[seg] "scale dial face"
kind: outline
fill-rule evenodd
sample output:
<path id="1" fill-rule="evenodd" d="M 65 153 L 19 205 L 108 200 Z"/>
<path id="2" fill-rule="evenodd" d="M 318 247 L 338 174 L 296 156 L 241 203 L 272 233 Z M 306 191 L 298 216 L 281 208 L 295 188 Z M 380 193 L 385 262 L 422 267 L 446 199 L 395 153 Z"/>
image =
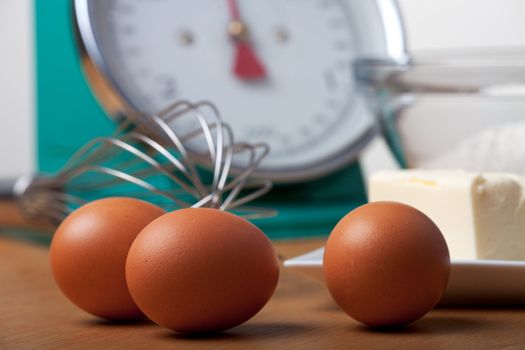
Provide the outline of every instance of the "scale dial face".
<path id="1" fill-rule="evenodd" d="M 388 37 L 385 17 L 399 21 L 395 7 L 391 1 L 349 0 L 192 0 L 76 0 L 75 6 L 80 35 L 88 55 L 122 102 L 133 109 L 149 113 L 158 111 L 175 100 L 183 99 L 193 101 L 208 100 L 217 105 L 224 120 L 232 127 L 237 141 L 264 142 L 270 144 L 271 152 L 261 165 L 260 174 L 270 178 L 290 181 L 317 176 L 338 168 L 353 158 L 372 134 L 373 118 L 355 84 L 352 62 L 357 58 L 368 56 L 388 57 L 405 51 L 401 38 L 397 48 Z M 245 26 L 242 39 L 255 58 L 237 57 L 240 41 L 232 35 L 232 22 L 236 20 Z M 257 62 L 264 69 L 255 77 L 237 72 L 235 67 L 245 59 Z"/>

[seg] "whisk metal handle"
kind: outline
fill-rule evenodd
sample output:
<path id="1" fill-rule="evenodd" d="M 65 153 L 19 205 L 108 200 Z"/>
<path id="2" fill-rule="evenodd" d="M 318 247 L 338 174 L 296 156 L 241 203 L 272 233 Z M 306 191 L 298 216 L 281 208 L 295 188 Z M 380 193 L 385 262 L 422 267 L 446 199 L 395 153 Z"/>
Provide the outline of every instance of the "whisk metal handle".
<path id="1" fill-rule="evenodd" d="M 17 182 L 18 179 L 0 179 L 0 200 L 5 199 L 13 199 L 15 196 L 15 186 Z"/>
<path id="2" fill-rule="evenodd" d="M 17 198 L 22 195 L 30 183 L 31 181 L 31 177 L 24 177 L 26 176 L 18 178 L 10 178 L 0 179 L 0 200 L 9 200 Z"/>

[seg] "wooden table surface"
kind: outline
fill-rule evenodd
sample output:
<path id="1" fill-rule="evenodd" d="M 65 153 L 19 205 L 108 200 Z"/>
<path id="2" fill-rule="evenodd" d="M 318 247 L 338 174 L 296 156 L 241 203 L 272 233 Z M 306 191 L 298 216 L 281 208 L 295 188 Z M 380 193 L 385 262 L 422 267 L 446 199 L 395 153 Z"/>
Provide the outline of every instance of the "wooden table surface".
<path id="1" fill-rule="evenodd" d="M 48 263 L 48 252 L 46 246 L 27 243 L 0 236 L 0 349 L 146 349 L 150 350 L 175 348 L 188 349 L 364 349 L 525 349 L 525 309 L 508 308 L 504 309 L 442 309 L 434 310 L 421 320 L 405 329 L 394 331 L 373 331 L 354 322 L 334 305 L 323 285 L 317 282 L 283 269 L 278 287 L 273 298 L 259 314 L 244 324 L 227 332 L 211 337 L 192 337 L 182 336 L 149 322 L 118 324 L 98 320 L 79 310 L 65 299 L 53 282 Z M 320 241 L 275 243 L 281 257 L 290 257 L 320 246 Z"/>

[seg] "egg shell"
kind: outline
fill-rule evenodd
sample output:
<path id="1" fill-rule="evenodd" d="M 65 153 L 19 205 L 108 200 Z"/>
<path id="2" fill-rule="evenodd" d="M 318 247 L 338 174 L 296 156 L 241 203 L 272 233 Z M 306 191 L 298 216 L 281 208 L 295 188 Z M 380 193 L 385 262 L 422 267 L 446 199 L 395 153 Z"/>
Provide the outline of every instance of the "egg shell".
<path id="1" fill-rule="evenodd" d="M 98 317 L 113 320 L 123 320 L 145 317 L 129 294 L 125 278 L 125 264 L 129 248 L 133 241 L 143 228 L 153 220 L 165 213 L 163 209 L 144 201 L 131 198 L 115 197 L 94 201 L 79 208 L 69 215 L 61 224 L 54 235 L 50 249 L 50 259 L 53 275 L 62 292 L 75 304 L 82 309 Z"/>
<path id="2" fill-rule="evenodd" d="M 336 226 L 329 237 L 326 245 L 323 265 L 326 284 L 333 298 L 346 313 L 356 320 L 364 324 L 377 327 L 405 325 L 417 320 L 428 312 L 438 303 L 446 288 L 450 272 L 450 258 L 446 243 L 439 229 L 425 214 L 410 206 L 393 202 L 374 202 L 362 206 L 347 214 Z"/>
<path id="3" fill-rule="evenodd" d="M 130 293 L 141 310 L 152 320 L 160 325 L 181 333 L 217 332 L 239 325 L 254 316 L 269 300 L 275 289 L 279 274 L 279 261 L 271 243 L 261 230 L 251 223 L 241 217 L 215 209 L 205 208 L 191 208 L 179 210 L 166 214 L 149 224 L 139 235 L 130 248 L 126 266 L 126 275 Z"/>

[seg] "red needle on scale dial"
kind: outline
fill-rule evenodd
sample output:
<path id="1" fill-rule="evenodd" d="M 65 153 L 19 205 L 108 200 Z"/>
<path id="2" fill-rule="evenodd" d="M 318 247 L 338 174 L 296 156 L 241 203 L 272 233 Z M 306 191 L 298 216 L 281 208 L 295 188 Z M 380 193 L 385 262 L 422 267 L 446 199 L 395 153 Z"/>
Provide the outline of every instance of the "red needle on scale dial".
<path id="1" fill-rule="evenodd" d="M 228 25 L 228 32 L 230 36 L 234 41 L 235 45 L 235 59 L 233 68 L 233 72 L 239 79 L 250 80 L 256 80 L 266 78 L 266 70 L 254 51 L 249 40 L 248 29 L 245 23 L 241 18 L 237 0 L 227 0 L 228 8 L 230 15 L 230 21 Z"/>

